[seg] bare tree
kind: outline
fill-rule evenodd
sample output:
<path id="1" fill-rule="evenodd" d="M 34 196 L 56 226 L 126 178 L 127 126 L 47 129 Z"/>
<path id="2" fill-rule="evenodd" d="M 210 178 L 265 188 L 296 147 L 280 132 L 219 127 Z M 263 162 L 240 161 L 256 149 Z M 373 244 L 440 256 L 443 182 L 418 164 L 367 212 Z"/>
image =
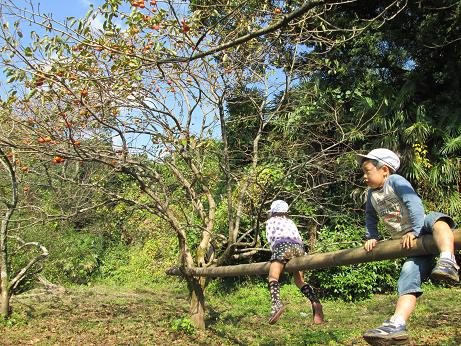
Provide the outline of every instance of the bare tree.
<path id="1" fill-rule="evenodd" d="M 27 277 L 36 266 L 48 256 L 48 251 L 44 246 L 36 242 L 26 242 L 17 236 L 9 235 L 10 224 L 13 214 L 17 208 L 19 200 L 18 187 L 18 181 L 16 172 L 17 168 L 17 159 L 13 150 L 7 152 L 5 146 L 0 146 L 0 160 L 3 170 L 9 178 L 10 185 L 9 190 L 10 197 L 3 197 L 2 201 L 5 207 L 3 210 L 0 233 L 0 255 L 1 285 L 0 314 L 3 318 L 7 318 L 11 312 L 10 299 L 17 289 L 19 284 Z M 18 241 L 19 245 L 18 251 L 29 248 L 38 249 L 39 253 L 32 256 L 27 264 L 22 268 L 16 272 L 11 272 L 11 262 L 10 258 L 12 254 L 9 245 L 12 240 Z"/>

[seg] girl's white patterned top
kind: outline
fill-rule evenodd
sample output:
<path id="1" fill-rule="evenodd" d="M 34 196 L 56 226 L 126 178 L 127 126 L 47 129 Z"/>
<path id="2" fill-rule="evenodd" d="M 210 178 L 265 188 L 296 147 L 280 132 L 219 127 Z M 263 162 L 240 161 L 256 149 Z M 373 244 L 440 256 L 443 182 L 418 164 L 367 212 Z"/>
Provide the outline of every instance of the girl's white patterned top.
<path id="1" fill-rule="evenodd" d="M 266 223 L 266 237 L 272 250 L 277 245 L 283 242 L 289 242 L 294 243 L 303 244 L 302 239 L 300 235 L 297 227 L 293 221 L 287 217 L 281 216 L 271 216 Z"/>

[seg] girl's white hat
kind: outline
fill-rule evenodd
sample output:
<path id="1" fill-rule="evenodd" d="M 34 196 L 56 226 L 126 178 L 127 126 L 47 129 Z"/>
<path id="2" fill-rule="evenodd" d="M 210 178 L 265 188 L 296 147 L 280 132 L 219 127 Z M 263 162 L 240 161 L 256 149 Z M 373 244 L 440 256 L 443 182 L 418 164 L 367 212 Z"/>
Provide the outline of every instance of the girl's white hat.
<path id="1" fill-rule="evenodd" d="M 287 203 L 285 201 L 281 200 L 276 200 L 272 202 L 269 212 L 272 213 L 284 213 L 288 212 L 289 207 Z"/>

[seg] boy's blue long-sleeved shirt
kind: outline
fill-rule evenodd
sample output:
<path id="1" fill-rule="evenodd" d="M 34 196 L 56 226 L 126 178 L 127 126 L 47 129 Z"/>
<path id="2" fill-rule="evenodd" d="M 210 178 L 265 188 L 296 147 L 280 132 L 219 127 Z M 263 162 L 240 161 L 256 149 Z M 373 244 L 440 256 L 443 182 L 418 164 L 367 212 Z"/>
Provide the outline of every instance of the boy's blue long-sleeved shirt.
<path id="1" fill-rule="evenodd" d="M 421 200 L 409 182 L 404 178 L 397 174 L 392 174 L 385 182 L 382 188 L 378 189 L 369 189 L 368 194 L 365 213 L 366 233 L 366 239 L 378 239 L 379 237 L 377 226 L 379 218 L 381 218 L 390 232 L 393 239 L 399 238 L 409 232 L 413 232 L 415 236 L 419 236 L 424 223 L 425 214 L 423 205 Z"/>

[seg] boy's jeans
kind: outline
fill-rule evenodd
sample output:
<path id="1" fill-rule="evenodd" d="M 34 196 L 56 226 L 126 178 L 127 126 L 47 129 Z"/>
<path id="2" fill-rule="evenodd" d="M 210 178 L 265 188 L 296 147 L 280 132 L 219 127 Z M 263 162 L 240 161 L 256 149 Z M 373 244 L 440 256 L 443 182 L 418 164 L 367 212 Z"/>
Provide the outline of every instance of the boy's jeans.
<path id="1" fill-rule="evenodd" d="M 412 293 L 419 297 L 422 293 L 421 285 L 423 281 L 427 279 L 434 265 L 434 255 L 429 255 L 427 256 L 408 257 L 402 267 L 398 283 L 398 290 L 399 296 L 402 295 Z M 421 232 L 421 235 L 428 234 L 432 234 L 434 223 L 441 219 L 446 222 L 452 229 L 456 228 L 455 222 L 448 216 L 442 213 L 436 212 L 432 212 L 425 216 L 424 225 Z"/>

